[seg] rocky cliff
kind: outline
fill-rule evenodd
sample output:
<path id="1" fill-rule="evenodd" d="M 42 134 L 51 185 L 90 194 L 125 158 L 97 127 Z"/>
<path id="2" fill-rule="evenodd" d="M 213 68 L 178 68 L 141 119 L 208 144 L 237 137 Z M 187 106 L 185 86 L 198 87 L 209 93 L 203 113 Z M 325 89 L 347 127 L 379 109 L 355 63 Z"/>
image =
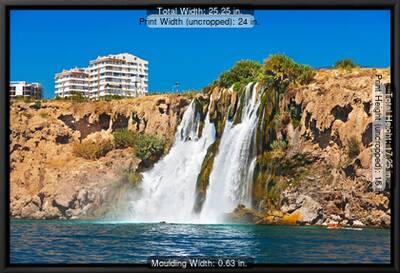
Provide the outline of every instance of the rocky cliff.
<path id="1" fill-rule="evenodd" d="M 377 75 L 383 75 L 383 82 L 390 82 L 388 69 L 355 69 L 351 71 L 336 70 L 319 70 L 311 83 L 298 86 L 291 86 L 278 101 L 277 112 L 272 112 L 275 100 L 266 98 L 268 106 L 261 122 L 263 127 L 258 137 L 258 152 L 253 189 L 253 210 L 239 205 L 231 217 L 235 219 L 270 224 L 299 224 L 390 227 L 390 201 L 389 184 L 385 192 L 373 192 L 371 181 L 372 101 L 371 92 Z M 231 98 L 230 104 L 237 100 Z M 262 148 L 266 144 L 267 148 Z"/>
<path id="2" fill-rule="evenodd" d="M 313 83 L 289 91 L 284 101 L 300 108 L 302 113 L 300 121 L 296 128 L 293 123 L 289 123 L 282 133 L 287 133 L 289 153 L 307 155 L 311 160 L 298 180 L 292 179 L 286 189 L 282 191 L 280 198 L 280 207 L 281 211 L 304 222 L 315 223 L 363 226 L 363 225 L 389 227 L 390 223 L 390 184 L 384 192 L 373 192 L 371 180 L 372 144 L 372 103 L 371 92 L 377 75 L 383 75 L 383 82 L 390 83 L 389 69 L 357 69 L 352 72 L 338 70 L 328 71 L 321 71 L 317 74 Z"/>
<path id="3" fill-rule="evenodd" d="M 19 218 L 50 219 L 95 217 L 102 214 L 113 206 L 113 199 L 124 190 L 119 183 L 125 172 L 136 170 L 140 161 L 132 152 L 132 148 L 122 149 L 114 149 L 97 160 L 84 159 L 73 154 L 73 143 L 97 143 L 112 138 L 112 132 L 121 128 L 128 128 L 133 131 L 150 133 L 161 137 L 166 140 L 167 146 L 172 142 L 176 128 L 186 107 L 190 101 L 188 97 L 176 95 L 160 95 L 112 101 L 88 102 L 49 101 L 39 104 L 16 101 L 12 103 L 10 117 L 11 131 L 10 140 L 10 165 L 11 169 L 10 180 L 10 213 L 12 217 Z"/>
<path id="4" fill-rule="evenodd" d="M 372 139 L 371 92 L 376 74 L 382 75 L 384 83 L 389 81 L 389 71 L 385 69 L 364 69 L 358 68 L 351 71 L 339 70 L 318 70 L 310 83 L 289 85 L 285 92 L 280 93 L 260 82 L 256 87 L 260 101 L 255 141 L 256 159 L 251 189 L 252 201 L 251 208 L 240 205 L 230 217 L 235 220 L 266 224 L 298 224 L 389 227 L 390 223 L 390 205 L 389 186 L 385 192 L 373 192 L 371 186 L 371 143 Z M 39 107 L 21 102 L 15 102 L 11 108 L 11 216 L 25 218 L 92 218 L 112 209 L 116 198 L 122 194 L 126 185 L 120 182 L 123 172 L 136 169 L 141 160 L 133 156 L 132 149 L 114 149 L 98 160 L 87 160 L 74 156 L 72 152 L 73 143 L 89 140 L 95 142 L 112 138 L 112 132 L 120 128 L 127 128 L 133 131 L 142 131 L 158 135 L 172 143 L 176 128 L 191 99 L 183 96 L 165 95 L 117 101 L 77 103 L 52 101 L 44 103 Z M 199 128 L 200 136 L 206 113 L 216 129 L 217 140 L 209 147 L 196 183 L 196 197 L 194 212 L 200 212 L 205 199 L 215 156 L 218 152 L 221 136 L 227 120 L 231 120 L 236 124 L 240 123 L 245 95 L 243 91 L 214 86 L 195 97 L 195 106 L 202 122 Z"/>

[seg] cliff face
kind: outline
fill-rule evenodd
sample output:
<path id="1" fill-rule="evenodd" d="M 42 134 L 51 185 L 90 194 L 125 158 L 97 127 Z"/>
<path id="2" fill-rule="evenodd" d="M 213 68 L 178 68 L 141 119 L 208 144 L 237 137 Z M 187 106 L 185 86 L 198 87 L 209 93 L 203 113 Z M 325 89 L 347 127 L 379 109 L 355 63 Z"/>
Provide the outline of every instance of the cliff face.
<path id="1" fill-rule="evenodd" d="M 132 152 L 132 148 L 112 150 L 98 160 L 89 160 L 73 155 L 73 143 L 90 140 L 95 143 L 112 138 L 112 132 L 119 128 L 128 128 L 134 131 L 149 133 L 162 137 L 168 144 L 172 143 L 176 128 L 186 107 L 190 101 L 187 97 L 175 95 L 160 95 L 106 102 L 76 102 L 58 101 L 42 102 L 39 108 L 34 103 L 14 102 L 11 107 L 10 120 L 11 127 L 10 144 L 10 162 L 11 166 L 10 189 L 11 209 L 10 213 L 12 217 L 46 219 L 95 217 L 112 208 L 113 204 L 111 200 L 124 190 L 119 182 L 125 171 L 135 171 L 140 161 Z"/>
<path id="2" fill-rule="evenodd" d="M 323 225 L 336 224 L 344 226 L 370 226 L 389 227 L 390 223 L 389 187 L 383 192 L 373 192 L 371 181 L 372 101 L 371 92 L 377 75 L 383 75 L 383 82 L 390 82 L 388 69 L 354 69 L 353 71 L 331 70 L 319 70 L 310 84 L 295 87 L 290 86 L 284 94 L 277 94 L 259 84 L 257 88 L 261 102 L 256 140 L 257 156 L 252 187 L 252 210 L 240 204 L 231 216 L 234 220 L 273 224 L 310 224 Z M 235 93 L 226 89 L 216 87 L 209 92 L 215 100 L 216 107 L 210 107 L 211 116 L 221 116 L 220 121 L 224 122 L 235 111 L 233 118 L 234 122 L 241 107 L 237 97 L 244 98 L 244 93 Z M 210 166 L 204 165 L 198 184 L 198 208 L 205 197 Z M 211 155 L 216 152 L 212 150 L 207 155 Z"/>
<path id="3" fill-rule="evenodd" d="M 288 143 L 288 156 L 299 154 L 306 155 L 310 160 L 297 180 L 286 176 L 281 179 L 289 179 L 289 185 L 281 192 L 279 200 L 280 210 L 289 216 L 310 223 L 328 224 L 381 226 L 390 227 L 390 186 L 383 192 L 372 192 L 372 172 L 371 168 L 372 156 L 372 95 L 371 91 L 377 75 L 383 75 L 383 82 L 390 82 L 389 70 L 379 69 L 358 69 L 352 72 L 333 70 L 320 71 L 316 76 L 314 83 L 291 90 L 286 95 L 282 102 L 301 109 L 301 118 L 296 128 L 292 122 L 283 128 L 282 133 L 287 135 Z"/>

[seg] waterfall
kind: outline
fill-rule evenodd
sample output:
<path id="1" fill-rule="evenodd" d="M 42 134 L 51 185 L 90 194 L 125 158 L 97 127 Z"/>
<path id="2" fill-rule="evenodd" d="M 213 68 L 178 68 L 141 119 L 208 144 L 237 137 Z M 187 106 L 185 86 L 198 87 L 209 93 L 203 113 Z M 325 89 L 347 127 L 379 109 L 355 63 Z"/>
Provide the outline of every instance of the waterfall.
<path id="1" fill-rule="evenodd" d="M 244 97 L 238 103 L 243 105 L 240 122 L 236 124 L 230 120 L 226 121 L 220 141 L 219 148 L 215 157 L 203 206 L 199 214 L 193 212 L 196 194 L 196 183 L 209 146 L 216 141 L 216 132 L 214 124 L 210 122 L 209 110 L 205 119 L 202 134 L 199 139 L 198 134 L 200 126 L 200 114 L 196 112 L 195 102 L 193 100 L 185 112 L 175 134 L 175 141 L 168 154 L 155 164 L 153 168 L 143 173 L 143 179 L 134 193 L 129 193 L 129 220 L 147 222 L 162 221 L 178 223 L 191 223 L 195 222 L 210 223 L 222 223 L 224 214 L 232 212 L 239 203 L 251 208 L 253 174 L 256 163 L 255 152 L 255 142 L 258 117 L 259 99 L 256 89 L 258 84 L 250 84 L 246 85 Z"/>
<path id="2" fill-rule="evenodd" d="M 207 148 L 215 141 L 215 129 L 214 124 L 210 123 L 208 113 L 207 115 L 201 137 L 198 139 L 198 133 L 200 121 L 200 116 L 195 110 L 195 105 L 193 101 L 185 112 L 175 135 L 175 141 L 168 154 L 158 162 L 154 166 L 151 170 L 144 172 L 142 181 L 133 198 L 130 205 L 131 209 L 131 220 L 147 222 L 159 221 L 174 222 L 193 222 L 192 210 L 195 197 L 196 181 L 201 168 L 201 165 L 207 152 Z"/>
<path id="3" fill-rule="evenodd" d="M 213 169 L 210 175 L 210 182 L 207 190 L 205 202 L 200 217 L 203 222 L 222 222 L 221 216 L 232 211 L 239 203 L 251 207 L 252 178 L 255 165 L 255 156 L 253 147 L 255 142 L 255 134 L 258 120 L 257 113 L 259 105 L 259 101 L 256 90 L 257 84 L 247 84 L 245 91 L 244 103 L 242 111 L 242 119 L 240 123 L 235 125 L 232 121 L 227 121 L 222 135 L 218 153 L 215 159 Z"/>

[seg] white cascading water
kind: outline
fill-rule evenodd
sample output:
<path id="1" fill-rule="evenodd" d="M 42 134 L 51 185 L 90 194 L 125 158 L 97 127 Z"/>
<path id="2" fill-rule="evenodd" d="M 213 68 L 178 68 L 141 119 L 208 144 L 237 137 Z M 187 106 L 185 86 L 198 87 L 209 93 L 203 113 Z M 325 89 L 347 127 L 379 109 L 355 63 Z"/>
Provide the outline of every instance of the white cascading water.
<path id="1" fill-rule="evenodd" d="M 185 112 L 175 135 L 175 141 L 168 154 L 162 159 L 150 170 L 143 173 L 143 178 L 140 186 L 136 194 L 137 198 L 131 201 L 131 220 L 146 222 L 162 221 L 178 223 L 186 222 L 193 222 L 195 217 L 192 211 L 195 198 L 196 182 L 200 169 L 208 148 L 215 140 L 215 129 L 214 124 L 210 123 L 208 113 L 207 115 L 201 137 L 198 139 L 198 135 L 200 116 L 195 111 L 195 106 L 193 101 Z"/>
<path id="2" fill-rule="evenodd" d="M 252 178 L 255 165 L 255 156 L 252 152 L 252 144 L 255 140 L 255 133 L 258 119 L 257 112 L 259 105 L 259 101 L 256 90 L 257 84 L 250 84 L 246 86 L 244 106 L 242 110 L 242 121 L 238 124 L 234 125 L 232 121 L 227 121 L 222 135 L 218 153 L 215 158 L 213 169 L 210 175 L 210 180 L 200 217 L 202 222 L 223 222 L 223 214 L 232 212 L 239 203 L 251 207 Z"/>
<path id="3" fill-rule="evenodd" d="M 254 168 L 256 163 L 253 146 L 255 142 L 255 133 L 258 119 L 257 112 L 259 105 L 259 101 L 256 90 L 257 84 L 246 85 L 244 103 L 241 114 L 241 123 L 235 124 L 231 121 L 226 122 L 220 143 L 218 152 L 215 157 L 212 171 L 210 175 L 206 196 L 201 212 L 197 215 L 193 211 L 196 193 L 196 182 L 209 146 L 216 141 L 214 124 L 210 122 L 208 112 L 204 125 L 202 136 L 198 139 L 198 133 L 200 122 L 200 117 L 196 110 L 193 101 L 185 112 L 175 135 L 175 141 L 169 153 L 150 170 L 143 173 L 143 178 L 139 188 L 129 195 L 130 202 L 129 207 L 129 220 L 144 222 L 157 222 L 161 221 L 177 223 L 221 223 L 225 213 L 231 212 L 239 203 L 251 208 L 252 185 Z"/>

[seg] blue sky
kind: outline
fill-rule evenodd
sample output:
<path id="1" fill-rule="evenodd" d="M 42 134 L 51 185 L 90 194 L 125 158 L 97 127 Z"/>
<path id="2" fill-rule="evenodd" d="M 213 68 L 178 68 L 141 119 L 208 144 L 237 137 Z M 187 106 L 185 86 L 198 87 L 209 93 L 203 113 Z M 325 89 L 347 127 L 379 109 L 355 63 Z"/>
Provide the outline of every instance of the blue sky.
<path id="1" fill-rule="evenodd" d="M 64 69 L 87 66 L 89 61 L 100 55 L 128 52 L 149 61 L 149 91 L 171 91 L 175 82 L 179 81 L 182 89 L 200 89 L 211 82 L 240 59 L 251 59 L 262 62 L 270 53 L 285 53 L 299 63 L 309 64 L 314 67 L 330 66 L 339 59 L 351 58 L 360 65 L 374 67 L 390 67 L 390 11 L 361 10 L 357 11 L 334 10 L 328 11 L 297 11 L 285 10 L 256 11 L 255 15 L 258 25 L 250 29 L 155 29 L 139 25 L 139 18 L 146 16 L 146 11 L 122 10 L 15 10 L 11 12 L 10 25 L 10 80 L 22 80 L 42 83 L 45 89 L 45 97 L 52 97 L 54 93 L 54 74 Z"/>

